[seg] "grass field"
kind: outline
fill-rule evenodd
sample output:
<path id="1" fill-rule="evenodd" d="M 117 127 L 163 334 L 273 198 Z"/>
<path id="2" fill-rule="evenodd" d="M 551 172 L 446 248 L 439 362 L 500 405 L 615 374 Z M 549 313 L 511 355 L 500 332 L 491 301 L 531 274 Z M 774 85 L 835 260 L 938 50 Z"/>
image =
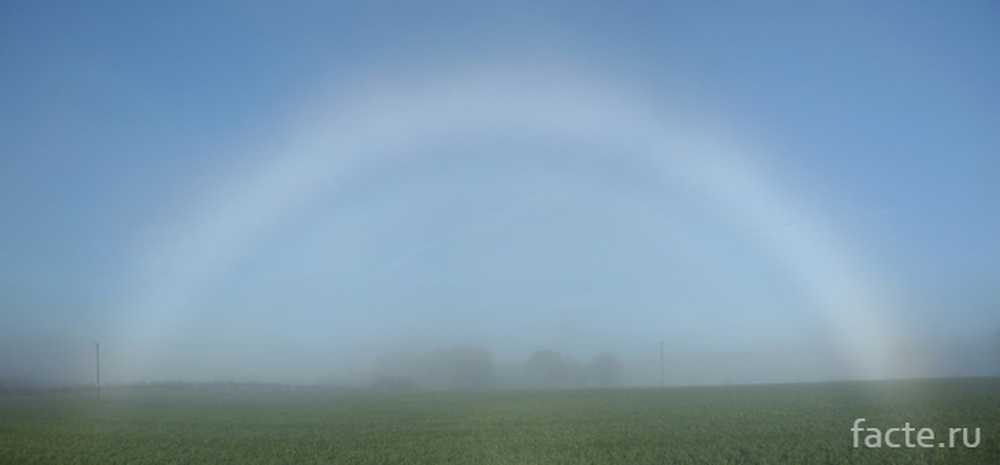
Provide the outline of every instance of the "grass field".
<path id="1" fill-rule="evenodd" d="M 0 462 L 23 464 L 152 464 L 156 463 L 231 464 L 280 463 L 411 464 L 808 464 L 887 463 L 1000 464 L 1000 378 L 895 382 L 565 391 L 439 392 L 398 394 L 322 391 L 288 392 L 239 392 L 145 388 L 107 390 L 99 402 L 91 392 L 0 396 Z M 981 427 L 983 440 L 977 449 L 853 449 L 850 426 L 859 416 L 886 428 L 909 423 L 942 431 L 950 427 Z"/>

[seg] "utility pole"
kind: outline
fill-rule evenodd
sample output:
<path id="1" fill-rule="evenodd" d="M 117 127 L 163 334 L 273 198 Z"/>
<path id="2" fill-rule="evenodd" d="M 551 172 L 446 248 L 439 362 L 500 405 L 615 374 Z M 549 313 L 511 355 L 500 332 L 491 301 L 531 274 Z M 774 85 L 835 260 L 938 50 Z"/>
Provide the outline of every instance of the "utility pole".
<path id="1" fill-rule="evenodd" d="M 98 397 L 99 399 L 101 395 L 100 363 L 100 346 L 99 342 L 95 342 L 96 367 L 96 385 Z"/>
<path id="2" fill-rule="evenodd" d="M 664 342 L 662 339 L 660 342 L 660 372 L 661 370 L 660 383 L 661 387 L 665 387 L 665 376 L 664 353 Z"/>

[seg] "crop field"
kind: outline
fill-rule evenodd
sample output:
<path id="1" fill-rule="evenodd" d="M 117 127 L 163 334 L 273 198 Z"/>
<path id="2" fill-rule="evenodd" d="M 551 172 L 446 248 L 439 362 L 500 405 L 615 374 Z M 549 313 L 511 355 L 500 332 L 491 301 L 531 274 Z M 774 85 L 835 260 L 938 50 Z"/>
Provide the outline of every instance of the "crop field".
<path id="1" fill-rule="evenodd" d="M 1000 379 L 947 380 L 605 390 L 377 393 L 358 391 L 277 391 L 146 387 L 107 389 L 99 401 L 92 392 L 0 396 L 0 462 L 15 464 L 132 464 L 180 463 L 201 464 L 446 464 L 866 464 L 1000 464 Z M 951 427 L 980 427 L 983 439 L 977 448 L 853 448 L 851 424 L 859 416 L 868 419 L 867 426 L 892 427 L 908 423 L 941 431 Z"/>

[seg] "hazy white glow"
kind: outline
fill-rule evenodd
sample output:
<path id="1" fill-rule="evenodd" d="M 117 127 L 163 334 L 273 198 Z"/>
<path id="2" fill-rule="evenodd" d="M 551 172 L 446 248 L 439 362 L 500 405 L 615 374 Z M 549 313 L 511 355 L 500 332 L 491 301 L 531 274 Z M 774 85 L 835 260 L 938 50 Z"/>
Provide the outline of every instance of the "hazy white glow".
<path id="1" fill-rule="evenodd" d="M 266 150 L 269 160 L 234 176 L 208 194 L 198 210 L 178 215 L 157 226 L 168 232 L 143 242 L 138 300 L 124 304 L 138 312 L 123 320 L 120 333 L 135 341 L 152 341 L 174 331 L 193 312 L 185 303 L 213 279 L 228 272 L 229 263 L 251 249 L 256 238 L 281 221 L 282 215 L 309 200 L 321 187 L 349 177 L 363 159 L 404 154 L 455 134 L 486 130 L 503 132 L 540 131 L 616 150 L 624 157 L 639 157 L 659 171 L 664 183 L 684 183 L 706 196 L 726 214 L 738 219 L 801 281 L 801 285 L 826 315 L 833 333 L 839 335 L 842 351 L 858 377 L 885 377 L 899 374 L 894 337 L 886 320 L 894 311 L 878 292 L 884 287 L 877 277 L 863 275 L 863 260 L 813 213 L 768 180 L 766 168 L 755 164 L 745 148 L 729 142 L 699 121 L 698 115 L 677 114 L 669 108 L 657 108 L 622 86 L 580 77 L 577 71 L 554 74 L 550 68 L 540 80 L 527 68 L 519 72 L 491 69 L 430 79 L 370 83 L 311 102 L 281 142 Z M 132 354 L 129 362 L 139 366 L 156 353 Z M 134 347 L 155 345 L 134 343 Z"/>

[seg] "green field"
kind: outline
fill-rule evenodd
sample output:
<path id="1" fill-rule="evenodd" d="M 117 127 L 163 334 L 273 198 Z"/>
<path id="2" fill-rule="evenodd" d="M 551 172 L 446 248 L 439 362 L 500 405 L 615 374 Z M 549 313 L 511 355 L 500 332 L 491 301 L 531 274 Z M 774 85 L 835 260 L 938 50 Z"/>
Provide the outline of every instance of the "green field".
<path id="1" fill-rule="evenodd" d="M 922 381 L 563 391 L 435 392 L 387 394 L 341 391 L 272 392 L 151 388 L 110 389 L 99 402 L 92 392 L 0 396 L 0 463 L 115 464 L 192 463 L 196 464 L 313 463 L 375 464 L 413 463 L 508 464 L 743 464 L 872 463 L 1000 464 L 1000 378 Z M 853 449 L 850 427 L 856 417 L 867 417 L 871 425 L 900 426 L 905 422 L 942 431 L 950 427 L 981 427 L 983 440 L 977 449 Z"/>

